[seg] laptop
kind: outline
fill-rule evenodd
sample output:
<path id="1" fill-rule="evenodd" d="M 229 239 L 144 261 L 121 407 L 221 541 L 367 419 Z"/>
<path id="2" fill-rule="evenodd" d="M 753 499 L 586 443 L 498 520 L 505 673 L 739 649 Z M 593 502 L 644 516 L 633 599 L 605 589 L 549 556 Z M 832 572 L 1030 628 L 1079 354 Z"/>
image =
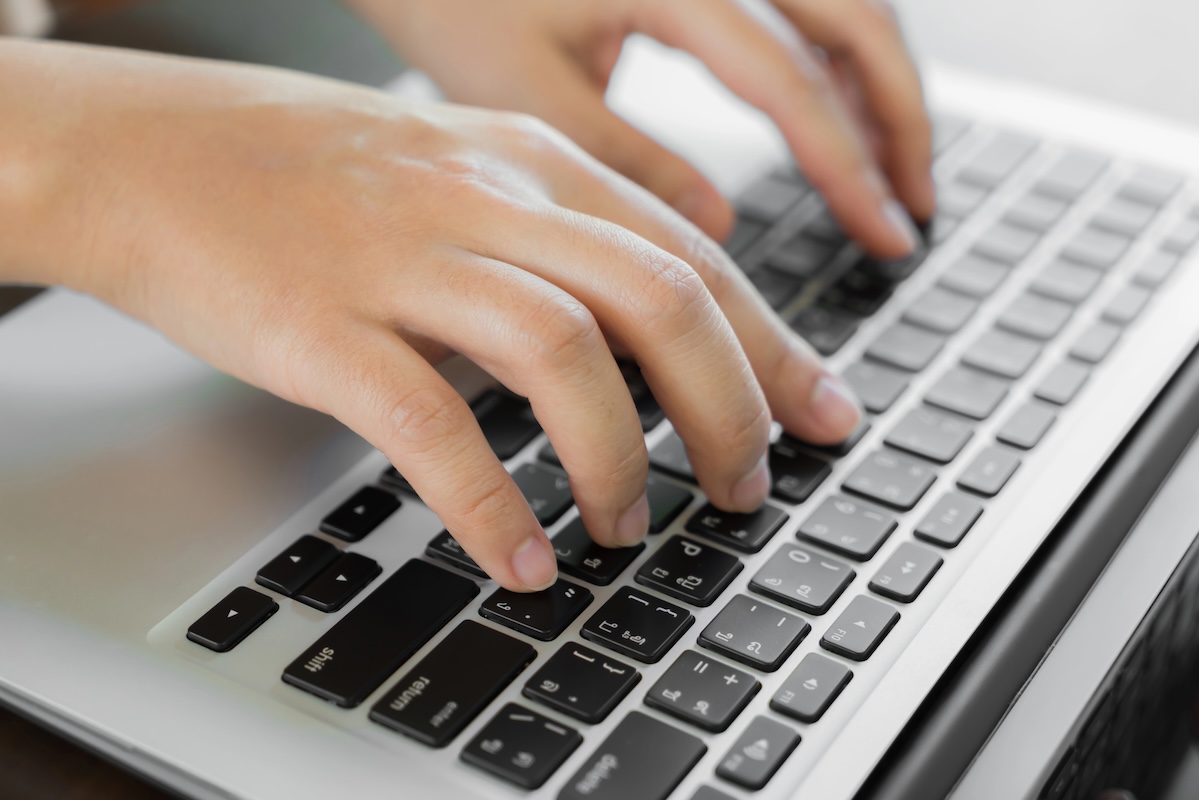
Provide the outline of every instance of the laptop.
<path id="1" fill-rule="evenodd" d="M 616 107 L 696 160 L 736 199 L 740 223 L 726 247 L 775 308 L 857 389 L 869 413 L 858 433 L 838 448 L 814 448 L 780 434 L 772 447 L 773 495 L 755 515 L 730 515 L 706 504 L 673 431 L 631 365 L 628 373 L 650 449 L 654 530 L 643 547 L 610 551 L 588 544 L 552 450 L 526 406 L 464 361 L 444 365 L 553 538 L 562 580 L 539 596 L 512 595 L 485 578 L 384 458 L 336 423 L 222 376 L 147 329 L 89 298 L 54 290 L 0 320 L 0 625 L 7 647 L 0 664 L 1 701 L 179 794 L 193 798 L 394 797 L 515 798 L 1086 798 L 1113 784 L 1158 796 L 1185 747 L 1185 730 L 1158 724 L 1193 699 L 1199 581 L 1195 550 L 1196 411 L 1199 272 L 1199 134 L 1133 113 L 938 67 L 928 70 L 941 205 L 925 256 L 907 263 L 873 263 L 847 243 L 763 119 L 732 100 L 686 58 L 641 40 L 631 43 L 612 92 Z"/>

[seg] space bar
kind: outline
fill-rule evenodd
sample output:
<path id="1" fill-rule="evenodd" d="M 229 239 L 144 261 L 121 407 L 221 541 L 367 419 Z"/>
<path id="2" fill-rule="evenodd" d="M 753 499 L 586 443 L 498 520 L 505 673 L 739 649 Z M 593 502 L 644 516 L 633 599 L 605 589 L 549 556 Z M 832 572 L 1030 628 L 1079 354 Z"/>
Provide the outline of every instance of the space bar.
<path id="1" fill-rule="evenodd" d="M 346 708 L 357 706 L 459 612 L 480 590 L 475 582 L 419 560 L 412 560 L 406 563 L 286 668 L 282 677 L 285 682 Z"/>

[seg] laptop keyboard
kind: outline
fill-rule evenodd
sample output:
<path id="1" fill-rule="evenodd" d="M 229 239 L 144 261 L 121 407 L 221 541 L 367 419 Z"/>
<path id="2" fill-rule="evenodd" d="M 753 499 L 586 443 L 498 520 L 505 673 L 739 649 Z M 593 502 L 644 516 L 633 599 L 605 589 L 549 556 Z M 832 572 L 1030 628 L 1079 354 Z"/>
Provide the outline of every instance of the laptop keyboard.
<path id="1" fill-rule="evenodd" d="M 385 689 L 367 711 L 370 721 L 431 748 L 455 747 L 460 760 L 522 790 L 549 785 L 558 798 L 665 798 L 700 764 L 716 731 L 735 735 L 692 798 L 765 788 L 780 766 L 821 736 L 821 720 L 906 618 L 955 557 L 955 551 L 1087 385 L 1199 238 L 1199 208 L 1176 213 L 1183 177 L 947 117 L 935 124 L 939 209 L 921 253 L 899 262 L 878 262 L 849 242 L 799 172 L 784 167 L 752 183 L 737 203 L 740 218 L 725 247 L 772 307 L 815 347 L 856 391 L 868 413 L 858 431 L 843 444 L 820 449 L 779 433 L 770 450 L 772 498 L 752 515 L 724 512 L 703 500 L 684 449 L 634 365 L 623 366 L 649 444 L 651 537 L 632 549 L 606 549 L 592 542 L 573 508 L 568 481 L 526 402 L 499 391 L 486 392 L 473 406 L 489 442 L 551 535 L 563 577 L 545 592 L 525 596 L 492 587 L 470 618 L 451 624 L 488 587 L 483 573 L 446 531 L 431 532 L 426 550 L 380 581 L 381 564 L 344 546 L 360 542 L 417 497 L 393 467 L 329 512 L 317 534 L 300 538 L 257 571 L 257 591 L 241 585 L 192 625 L 187 639 L 220 653 L 234 648 L 288 601 L 339 616 L 282 671 L 284 683 L 351 710 Z M 512 686 L 520 686 L 520 702 L 495 702 Z M 571 771 L 561 769 L 579 748 L 588 755 Z M 1177 218 L 1168 228 L 1156 223 L 1169 205 Z M 931 274 L 916 291 L 905 291 L 913 276 Z M 1136 267 L 1116 269 L 1134 251 Z M 458 740 L 478 717 L 483 726 Z M 612 717 L 615 727 L 590 730 Z"/>

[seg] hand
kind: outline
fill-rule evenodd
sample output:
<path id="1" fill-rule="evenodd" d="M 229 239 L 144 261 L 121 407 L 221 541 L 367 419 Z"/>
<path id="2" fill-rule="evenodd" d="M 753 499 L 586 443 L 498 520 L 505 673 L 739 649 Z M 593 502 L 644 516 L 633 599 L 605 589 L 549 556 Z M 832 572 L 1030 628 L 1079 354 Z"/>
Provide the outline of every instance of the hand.
<path id="1" fill-rule="evenodd" d="M 0 264 L 42 265 L 12 278 L 63 283 L 94 294 L 155 326 L 220 369 L 293 401 L 333 414 L 384 452 L 482 567 L 504 586 L 518 590 L 544 587 L 556 576 L 552 547 L 515 485 L 488 447 L 464 400 L 430 366 L 453 352 L 464 353 L 530 402 L 564 464 L 587 529 L 603 545 L 631 544 L 645 535 L 647 455 L 637 416 L 611 350 L 631 353 L 686 444 L 700 483 L 716 505 L 745 512 L 759 506 L 770 487 L 765 457 L 771 415 L 796 435 L 818 442 L 838 442 L 857 424 L 859 412 L 805 344 L 781 324 L 719 247 L 646 191 L 601 165 L 545 124 L 524 116 L 447 106 L 411 106 L 366 89 L 275 71 L 55 45 L 0 42 L 0 111 L 9 122 L 0 133 L 0 154 L 24 153 L 28 168 L 0 184 L 0 244 L 23 251 L 0 252 Z M 18 202 L 5 202 L 21 177 L 35 189 Z"/>
<path id="2" fill-rule="evenodd" d="M 909 217 L 927 222 L 934 210 L 929 121 L 924 110 L 919 79 L 889 8 L 880 0 L 774 0 L 773 5 L 742 0 L 349 0 L 414 64 L 430 74 L 453 100 L 483 106 L 525 111 L 548 121 L 610 166 L 648 188 L 719 241 L 728 234 L 733 219 L 729 205 L 696 169 L 607 110 L 603 95 L 625 38 L 636 31 L 695 54 L 733 91 L 768 114 L 780 128 L 808 179 L 819 189 L 845 230 L 879 258 L 906 256 L 916 243 Z"/>

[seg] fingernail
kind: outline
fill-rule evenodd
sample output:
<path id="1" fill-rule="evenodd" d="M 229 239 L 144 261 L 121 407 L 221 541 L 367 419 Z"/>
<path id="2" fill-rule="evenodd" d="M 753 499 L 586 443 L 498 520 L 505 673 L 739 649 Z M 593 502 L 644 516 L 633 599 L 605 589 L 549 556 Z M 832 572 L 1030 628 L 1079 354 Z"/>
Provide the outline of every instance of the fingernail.
<path id="1" fill-rule="evenodd" d="M 894 198 L 889 198 L 882 202 L 881 210 L 883 214 L 887 219 L 893 231 L 904 240 L 906 250 L 910 253 L 917 248 L 919 240 L 919 234 L 906 209 Z"/>
<path id="2" fill-rule="evenodd" d="M 650 520 L 650 509 L 646 493 L 642 493 L 639 499 L 618 518 L 615 528 L 615 539 L 620 545 L 628 547 L 640 543 L 647 533 Z"/>
<path id="3" fill-rule="evenodd" d="M 821 426 L 833 433 L 849 436 L 861 421 L 862 412 L 852 392 L 844 382 L 832 375 L 825 375 L 817 383 L 811 394 L 809 405 L 809 412 Z"/>
<path id="4" fill-rule="evenodd" d="M 753 469 L 734 486 L 731 493 L 731 500 L 736 507 L 747 511 L 759 508 L 769 492 L 771 480 L 766 454 L 764 453 Z"/>
<path id="5" fill-rule="evenodd" d="M 538 537 L 531 537 L 516 550 L 512 557 L 511 567 L 518 580 L 530 591 L 540 591 L 554 584 L 557 578 L 557 564 L 548 542 Z"/>

